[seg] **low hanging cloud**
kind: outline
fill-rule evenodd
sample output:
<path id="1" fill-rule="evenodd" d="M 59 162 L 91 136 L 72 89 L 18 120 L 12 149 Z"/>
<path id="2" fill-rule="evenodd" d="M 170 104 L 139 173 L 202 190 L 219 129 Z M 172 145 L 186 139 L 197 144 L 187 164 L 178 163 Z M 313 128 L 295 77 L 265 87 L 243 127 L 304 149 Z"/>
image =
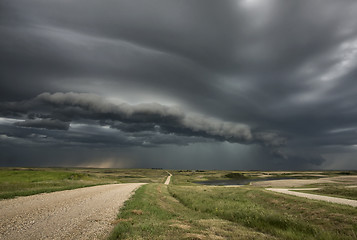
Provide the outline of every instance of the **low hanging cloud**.
<path id="1" fill-rule="evenodd" d="M 158 132 L 162 134 L 174 134 L 180 136 L 189 136 L 213 139 L 219 141 L 226 141 L 247 144 L 259 143 L 265 146 L 281 146 L 285 144 L 285 138 L 276 133 L 268 132 L 253 132 L 251 128 L 247 125 L 240 123 L 229 122 L 192 113 L 187 113 L 177 107 L 170 107 L 155 103 L 147 103 L 132 105 L 125 103 L 115 104 L 95 94 L 68 92 L 70 93 L 43 93 L 32 99 L 16 102 L 1 103 L 2 115 L 9 115 L 9 113 L 18 116 L 22 115 L 26 120 L 14 123 L 16 126 L 62 130 L 68 130 L 70 126 L 70 122 L 77 121 L 94 121 L 99 125 L 106 126 L 126 132 Z"/>
<path id="2" fill-rule="evenodd" d="M 283 169 L 287 166 L 293 166 L 297 169 L 314 167 L 323 163 L 325 159 L 318 154 L 311 153 L 308 148 L 299 153 L 292 151 L 285 136 L 276 131 L 268 130 L 258 130 L 242 123 L 232 122 L 185 111 L 177 107 L 167 106 L 156 103 L 145 103 L 133 105 L 124 102 L 114 103 L 96 94 L 71 92 L 65 93 L 58 92 L 56 93 L 43 93 L 31 99 L 15 102 L 6 102 L 0 103 L 0 114 L 6 118 L 11 116 L 17 120 L 12 123 L 12 127 L 6 127 L 5 135 L 17 137 L 16 142 L 20 143 L 24 141 L 35 145 L 60 146 L 72 148 L 74 143 L 77 147 L 88 149 L 100 149 L 138 147 L 147 149 L 171 145 L 180 146 L 185 146 L 197 143 L 225 142 L 249 145 L 259 149 L 260 155 L 264 155 L 260 160 L 265 167 L 264 159 L 269 158 L 277 169 Z M 49 135 L 44 140 L 31 137 L 33 133 Z"/>

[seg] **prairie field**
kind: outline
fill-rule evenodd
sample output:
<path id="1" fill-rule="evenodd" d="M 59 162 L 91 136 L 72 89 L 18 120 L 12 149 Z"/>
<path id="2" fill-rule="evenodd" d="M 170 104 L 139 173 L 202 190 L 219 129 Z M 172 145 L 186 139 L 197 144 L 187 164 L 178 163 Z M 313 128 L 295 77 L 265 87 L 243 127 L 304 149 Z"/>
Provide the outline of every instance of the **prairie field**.
<path id="1" fill-rule="evenodd" d="M 119 212 L 116 220 L 112 224 L 113 230 L 108 239 L 285 239 L 297 240 L 302 239 L 329 239 L 334 240 L 357 239 L 357 208 L 349 206 L 302 198 L 269 191 L 264 188 L 271 187 L 281 187 L 321 195 L 357 200 L 357 171 L 313 171 L 300 172 L 231 171 L 173 170 L 167 170 L 173 175 L 169 185 L 163 184 L 168 175 L 168 171 L 161 169 L 103 169 L 81 168 L 0 168 L 0 195 L 2 199 L 35 194 L 103 184 L 139 182 L 150 183 L 139 188 L 133 196 L 127 201 Z M 298 190 L 302 187 L 313 187 L 314 190 Z"/>
<path id="2" fill-rule="evenodd" d="M 329 171 L 325 172 L 270 172 L 248 171 L 187 171 L 170 171 L 173 175 L 171 184 L 167 186 L 162 184 L 150 184 L 142 187 L 126 204 L 118 215 L 117 224 L 110 239 L 283 239 L 298 240 L 302 239 L 341 240 L 357 238 L 357 208 L 276 193 L 265 190 L 265 186 L 274 187 L 283 185 L 279 181 L 290 188 L 295 188 L 296 181 L 307 180 L 308 186 L 319 186 L 321 190 L 317 194 L 333 195 L 347 198 L 356 194 L 356 172 Z M 197 184 L 197 182 L 224 180 L 232 180 L 232 178 L 239 180 L 251 179 L 253 184 L 217 186 Z"/>
<path id="3" fill-rule="evenodd" d="M 97 185 L 115 183 L 133 183 L 138 182 L 151 183 L 164 181 L 167 174 L 164 170 L 140 169 L 106 169 L 84 168 L 0 168 L 0 199 L 12 198 L 18 196 L 25 196 L 40 193 L 58 191 Z"/>

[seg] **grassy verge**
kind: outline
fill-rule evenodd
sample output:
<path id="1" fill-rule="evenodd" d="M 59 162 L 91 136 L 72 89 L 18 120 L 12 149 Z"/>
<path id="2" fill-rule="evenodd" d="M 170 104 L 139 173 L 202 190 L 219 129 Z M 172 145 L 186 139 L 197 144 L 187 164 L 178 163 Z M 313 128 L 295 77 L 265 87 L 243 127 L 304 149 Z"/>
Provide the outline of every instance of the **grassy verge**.
<path id="1" fill-rule="evenodd" d="M 0 199 L 6 199 L 18 196 L 24 196 L 47 192 L 59 191 L 104 184 L 117 183 L 142 182 L 163 182 L 167 175 L 165 171 L 161 170 L 141 169 L 104 169 L 56 168 L 0 168 Z"/>
<path id="2" fill-rule="evenodd" d="M 268 192 L 264 190 L 250 187 L 232 188 L 200 186 L 169 186 L 170 193 L 182 203 L 189 208 L 195 211 L 210 214 L 252 229 L 256 231 L 274 236 L 278 239 L 292 239 L 296 240 L 305 239 L 329 239 L 334 240 L 341 239 L 356 239 L 357 227 L 357 209 L 351 207 L 343 206 L 297 198 L 292 196 L 287 196 Z"/>
<path id="3" fill-rule="evenodd" d="M 160 184 L 149 184 L 138 189 L 134 196 L 129 200 L 121 210 L 116 221 L 117 225 L 108 239 L 203 239 L 277 239 L 267 234 L 258 232 L 258 231 L 242 226 L 239 224 L 219 218 L 215 214 L 211 214 L 193 210 L 184 206 L 169 194 L 166 185 Z"/>

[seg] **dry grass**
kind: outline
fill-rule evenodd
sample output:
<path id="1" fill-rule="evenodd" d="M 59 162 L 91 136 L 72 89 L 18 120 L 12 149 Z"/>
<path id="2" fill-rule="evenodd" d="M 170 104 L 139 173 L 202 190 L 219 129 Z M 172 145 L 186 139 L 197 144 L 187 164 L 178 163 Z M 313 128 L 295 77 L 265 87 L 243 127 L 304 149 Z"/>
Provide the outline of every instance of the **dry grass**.
<path id="1" fill-rule="evenodd" d="M 208 239 L 216 240 L 225 239 L 237 239 L 241 240 L 262 239 L 276 239 L 269 235 L 263 233 L 251 231 L 247 231 L 247 228 L 237 224 L 232 228 L 232 223 L 226 220 L 214 218 L 209 219 L 203 219 L 198 222 L 207 229 L 204 232 Z"/>
<path id="2" fill-rule="evenodd" d="M 133 214 L 138 215 L 143 215 L 144 212 L 141 210 L 135 209 L 131 211 Z"/>
<path id="3" fill-rule="evenodd" d="M 131 218 L 126 219 L 120 218 L 118 219 L 117 219 L 111 222 L 112 225 L 116 225 L 120 223 L 121 222 L 131 222 L 134 220 Z"/>
<path id="4" fill-rule="evenodd" d="M 197 240 L 201 240 L 206 239 L 206 236 L 201 234 L 193 233 L 186 233 L 183 237 L 183 239 Z"/>

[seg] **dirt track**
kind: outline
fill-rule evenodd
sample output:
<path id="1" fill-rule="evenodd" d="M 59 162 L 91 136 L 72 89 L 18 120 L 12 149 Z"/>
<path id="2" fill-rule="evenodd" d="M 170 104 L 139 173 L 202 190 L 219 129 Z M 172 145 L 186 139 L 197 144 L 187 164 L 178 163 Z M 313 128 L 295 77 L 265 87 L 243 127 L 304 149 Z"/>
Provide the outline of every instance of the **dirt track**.
<path id="1" fill-rule="evenodd" d="M 91 187 L 65 191 L 36 195 L 7 200 L 0 200 L 0 239 L 101 239 L 107 235 L 113 227 L 112 223 L 115 219 L 119 209 L 123 204 L 131 195 L 135 189 L 142 185 L 141 183 L 131 183 L 129 184 L 115 184 Z"/>
<path id="2" fill-rule="evenodd" d="M 357 207 L 357 201 L 348 199 L 333 197 L 325 196 L 300 192 L 295 192 L 297 190 L 313 190 L 317 188 L 294 189 L 290 189 L 270 188 L 266 188 L 267 190 L 296 196 L 301 197 L 317 200 L 318 200 L 335 203 Z M 291 191 L 294 190 L 296 190 L 295 191 Z"/>
<path id="3" fill-rule="evenodd" d="M 169 172 L 167 172 L 169 175 L 166 180 L 164 184 L 167 185 L 171 184 L 170 183 L 171 178 L 172 174 Z"/>
<path id="4" fill-rule="evenodd" d="M 346 184 L 356 184 L 357 182 L 357 176 L 353 175 L 355 176 L 344 176 L 330 177 L 315 179 L 289 179 L 283 180 L 285 179 L 279 180 L 262 181 L 256 182 L 252 182 L 252 185 L 257 186 L 263 187 L 280 188 L 299 187 L 303 187 L 304 185 L 315 184 L 337 183 L 342 185 Z"/>

